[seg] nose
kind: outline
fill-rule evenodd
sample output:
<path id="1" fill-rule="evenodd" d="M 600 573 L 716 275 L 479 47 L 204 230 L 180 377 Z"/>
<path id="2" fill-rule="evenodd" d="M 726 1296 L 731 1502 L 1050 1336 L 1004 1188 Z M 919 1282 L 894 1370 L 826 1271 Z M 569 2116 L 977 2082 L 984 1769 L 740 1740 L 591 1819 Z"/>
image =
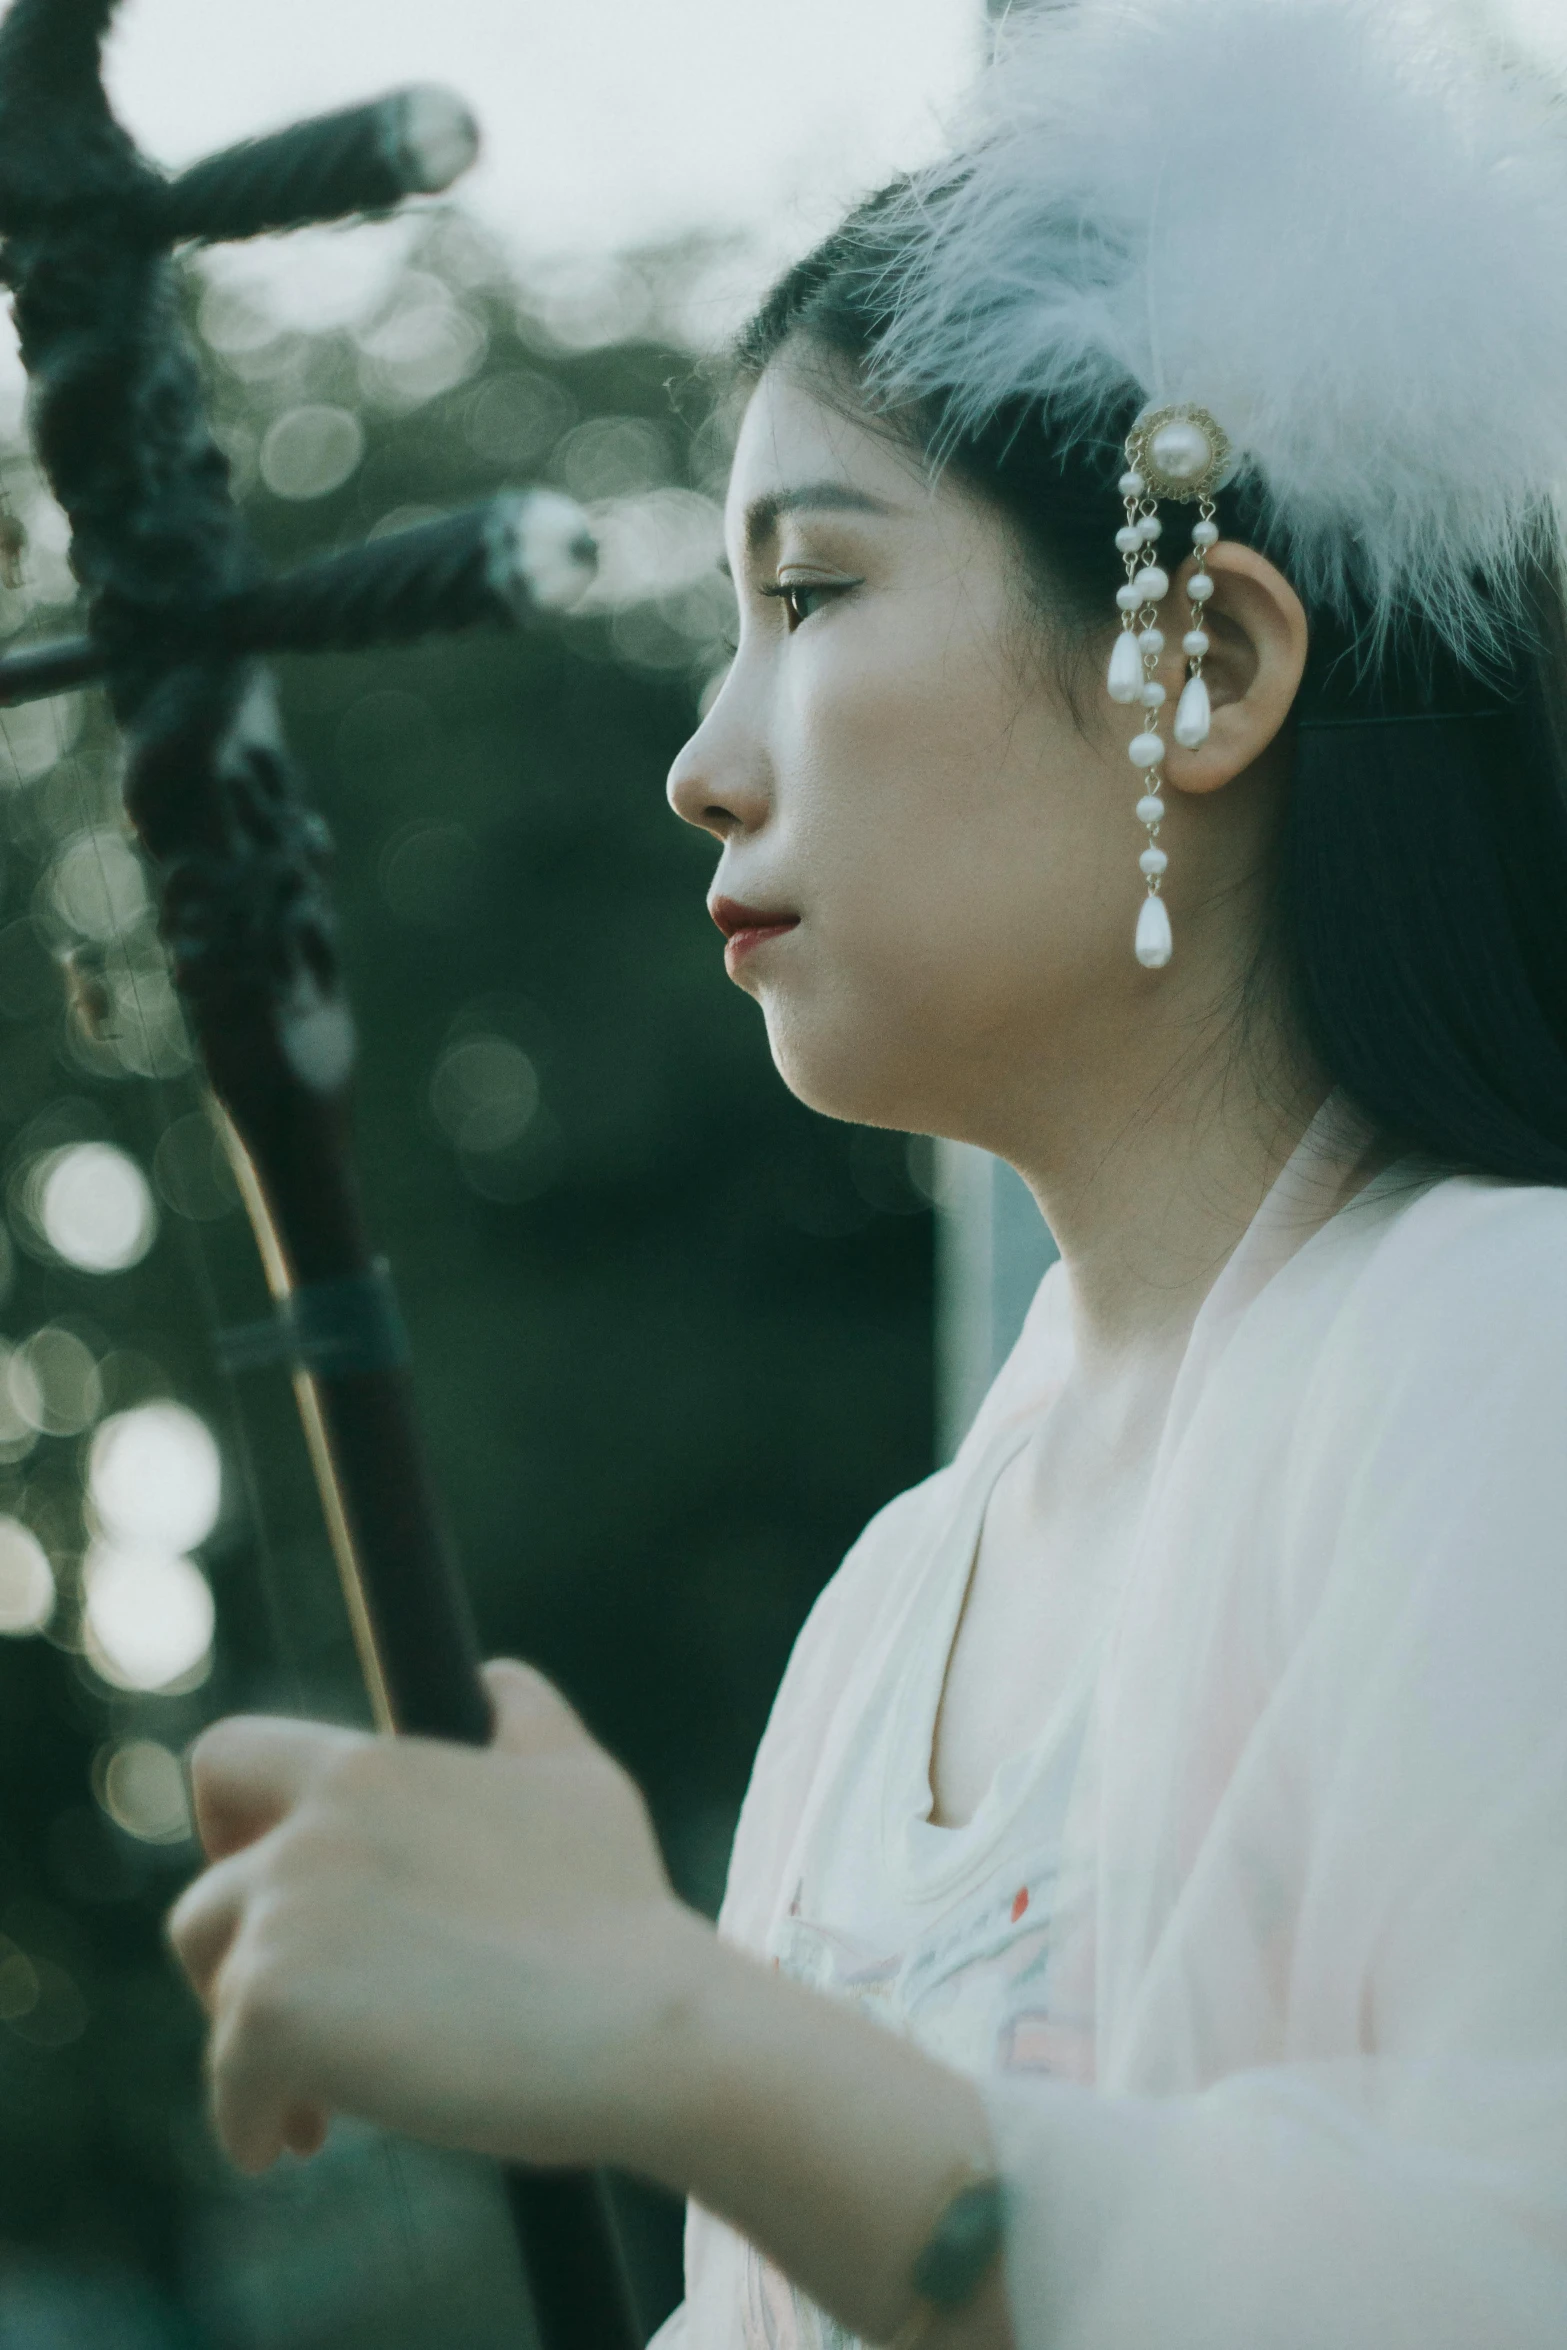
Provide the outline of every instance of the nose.
<path id="1" fill-rule="evenodd" d="M 698 729 L 675 759 L 667 780 L 666 793 L 671 808 L 684 821 L 708 833 L 721 842 L 759 830 L 770 812 L 772 798 L 765 757 L 759 743 L 745 740 L 736 716 L 729 684 L 722 689 Z"/>

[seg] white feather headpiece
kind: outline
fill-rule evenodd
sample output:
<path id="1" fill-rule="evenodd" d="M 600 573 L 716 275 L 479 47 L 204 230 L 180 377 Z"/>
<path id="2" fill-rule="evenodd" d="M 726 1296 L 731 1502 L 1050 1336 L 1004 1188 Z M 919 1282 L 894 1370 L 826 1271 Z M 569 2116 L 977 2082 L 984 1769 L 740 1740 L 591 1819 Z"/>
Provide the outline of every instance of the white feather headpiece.
<path id="1" fill-rule="evenodd" d="M 896 277 L 881 368 L 889 388 L 948 391 L 954 423 L 977 426 L 1011 398 L 1044 398 L 1089 429 L 1132 390 L 1151 405 L 1198 403 L 1219 420 L 1260 489 L 1301 593 L 1342 611 L 1367 598 L 1379 639 L 1417 615 L 1466 661 L 1496 650 L 1497 602 L 1505 609 L 1567 469 L 1567 109 L 1558 90 L 1477 24 L 1474 6 L 1430 0 L 1079 0 L 1076 6 L 1016 18 L 971 102 L 954 155 L 911 189 L 913 246 Z"/>

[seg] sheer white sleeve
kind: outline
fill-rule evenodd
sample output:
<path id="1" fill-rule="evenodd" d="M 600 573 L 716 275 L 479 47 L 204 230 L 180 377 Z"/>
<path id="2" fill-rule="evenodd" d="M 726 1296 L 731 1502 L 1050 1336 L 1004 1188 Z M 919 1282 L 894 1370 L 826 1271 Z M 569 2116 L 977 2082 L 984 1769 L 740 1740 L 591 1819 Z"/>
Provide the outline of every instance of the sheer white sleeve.
<path id="1" fill-rule="evenodd" d="M 1013 2198 L 1009 2278 L 1020 2350 L 1488 2350 L 1558 2350 L 1567 2339 L 1567 1196 L 1466 1183 L 1445 1186 L 1398 1217 L 1342 1282 L 1307 1301 L 1305 1251 L 1275 1299 L 1261 1298 L 1206 1384 L 1167 1469 L 1164 1529 L 1106 1697 L 1106 1758 L 1084 1813 L 1098 1848 L 1099 2088 L 999 2079 L 988 2091 L 994 2135 Z"/>

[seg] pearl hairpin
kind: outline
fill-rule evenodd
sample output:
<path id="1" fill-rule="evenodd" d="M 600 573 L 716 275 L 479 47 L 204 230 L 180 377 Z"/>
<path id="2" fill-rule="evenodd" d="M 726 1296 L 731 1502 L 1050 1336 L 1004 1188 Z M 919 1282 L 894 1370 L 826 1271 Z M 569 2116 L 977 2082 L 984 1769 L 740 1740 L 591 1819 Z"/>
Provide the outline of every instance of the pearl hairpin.
<path id="1" fill-rule="evenodd" d="M 1126 518 L 1114 541 L 1125 562 L 1126 581 L 1116 594 L 1123 624 L 1109 663 L 1107 686 L 1112 701 L 1141 709 L 1142 723 L 1128 750 L 1143 783 L 1135 814 L 1149 836 L 1138 861 L 1147 886 L 1135 932 L 1135 956 L 1146 969 L 1162 969 L 1172 957 L 1173 937 L 1161 886 L 1169 861 L 1157 838 L 1166 811 L 1162 793 L 1165 744 L 1159 727 L 1167 693 L 1155 674 L 1167 640 L 1158 625 L 1159 608 L 1170 590 L 1170 574 L 1154 557 L 1164 529 L 1157 509 L 1161 498 L 1200 507 L 1191 538 L 1200 562 L 1219 538 L 1213 494 L 1227 478 L 1231 451 L 1227 435 L 1205 409 L 1182 405 L 1152 411 L 1139 418 L 1126 443 L 1127 468 L 1118 481 Z M 1215 582 L 1202 566 L 1187 582 L 1191 621 L 1182 641 L 1189 672 L 1173 721 L 1173 737 L 1183 748 L 1199 749 L 1211 729 L 1211 704 L 1203 669 L 1211 640 L 1204 623 Z"/>

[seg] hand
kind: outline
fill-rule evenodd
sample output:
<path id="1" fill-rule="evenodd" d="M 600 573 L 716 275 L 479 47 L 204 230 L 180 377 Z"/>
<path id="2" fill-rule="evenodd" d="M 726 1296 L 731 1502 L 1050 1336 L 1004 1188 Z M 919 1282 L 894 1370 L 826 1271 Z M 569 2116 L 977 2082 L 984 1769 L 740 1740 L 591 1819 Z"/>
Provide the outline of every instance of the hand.
<path id="1" fill-rule="evenodd" d="M 198 1741 L 191 1763 L 198 1827 L 211 1866 L 184 1895 L 169 1921 L 172 1943 L 212 2021 L 208 2061 L 217 2134 L 241 2169 L 262 2171 L 286 2148 L 314 2152 L 332 2112 L 346 2112 L 425 2139 L 553 2166 L 634 2156 L 639 2100 L 657 2092 L 660 2032 L 679 2012 L 712 1934 L 671 1892 L 640 1793 L 542 1677 L 514 1663 L 486 1668 L 497 1720 L 494 1744 L 483 1752 L 418 1740 L 388 1740 L 297 1721 L 240 1717 L 218 1724 Z"/>

